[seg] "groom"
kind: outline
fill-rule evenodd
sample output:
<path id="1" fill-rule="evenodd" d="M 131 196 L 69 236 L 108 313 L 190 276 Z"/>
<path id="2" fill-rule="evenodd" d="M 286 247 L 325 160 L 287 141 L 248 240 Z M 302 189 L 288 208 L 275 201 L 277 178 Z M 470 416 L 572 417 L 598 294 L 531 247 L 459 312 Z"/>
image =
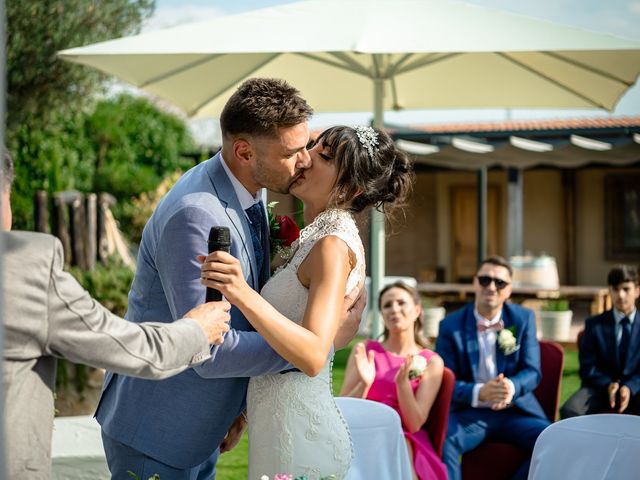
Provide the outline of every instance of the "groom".
<path id="1" fill-rule="evenodd" d="M 309 138 L 308 120 L 313 110 L 295 89 L 282 80 L 255 78 L 243 83 L 227 102 L 220 117 L 223 140 L 221 152 L 186 173 L 160 203 L 145 227 L 138 257 L 138 267 L 129 296 L 128 320 L 142 322 L 150 318 L 171 322 L 204 300 L 205 289 L 200 282 L 200 266 L 195 256 L 207 253 L 208 231 L 213 226 L 228 226 L 232 232 L 231 254 L 239 259 L 249 284 L 258 292 L 269 277 L 269 233 L 261 196 L 262 186 L 279 193 L 287 193 L 291 185 L 312 162 L 306 148 Z M 210 479 L 215 477 L 215 465 L 219 454 L 234 447 L 244 429 L 245 396 L 249 377 L 276 372 L 291 367 L 273 351 L 236 308 L 231 308 L 231 330 L 221 346 L 212 348 L 211 357 L 199 370 L 189 370 L 169 380 L 157 382 L 108 373 L 96 416 L 102 427 L 103 444 L 113 479 L 130 480 L 130 470 L 142 479 L 157 473 L 163 479 Z M 357 307 L 343 315 L 343 336 L 353 337 L 363 306 L 359 301 Z"/>

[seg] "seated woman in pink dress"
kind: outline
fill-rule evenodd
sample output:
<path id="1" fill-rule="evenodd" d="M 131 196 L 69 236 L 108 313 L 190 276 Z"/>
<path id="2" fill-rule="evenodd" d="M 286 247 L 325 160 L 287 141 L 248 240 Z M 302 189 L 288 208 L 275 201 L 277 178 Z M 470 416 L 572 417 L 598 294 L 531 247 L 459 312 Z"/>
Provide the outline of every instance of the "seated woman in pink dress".
<path id="1" fill-rule="evenodd" d="M 426 421 L 441 384 L 444 365 L 442 359 L 434 352 L 426 348 L 427 344 L 422 333 L 422 307 L 417 291 L 403 283 L 397 282 L 384 288 L 379 294 L 379 304 L 385 325 L 382 342 L 372 341 L 361 342 L 354 347 L 348 362 L 341 395 L 368 399 L 381 402 L 395 409 L 401 417 L 405 436 L 411 457 L 415 478 L 420 480 L 447 479 L 446 468 L 435 452 L 427 433 L 422 427 Z M 414 355 L 426 359 L 426 368 L 420 368 L 420 361 L 414 361 L 414 368 L 411 368 Z"/>

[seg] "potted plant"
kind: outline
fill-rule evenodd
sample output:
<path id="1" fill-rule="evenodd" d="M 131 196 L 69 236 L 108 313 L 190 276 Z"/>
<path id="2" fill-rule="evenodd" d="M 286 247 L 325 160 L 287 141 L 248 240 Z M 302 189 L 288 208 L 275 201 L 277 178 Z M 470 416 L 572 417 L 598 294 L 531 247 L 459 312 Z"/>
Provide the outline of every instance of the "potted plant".
<path id="1" fill-rule="evenodd" d="M 557 299 L 549 299 L 543 302 L 540 309 L 540 322 L 542 338 L 555 341 L 563 342 L 567 342 L 571 340 L 571 325 L 573 313 L 570 308 L 568 299 L 559 298 Z"/>
<path id="2" fill-rule="evenodd" d="M 422 303 L 423 313 L 423 332 L 426 337 L 432 339 L 438 337 L 439 325 L 440 321 L 445 317 L 446 313 L 445 308 L 441 306 L 433 299 L 423 299 Z"/>

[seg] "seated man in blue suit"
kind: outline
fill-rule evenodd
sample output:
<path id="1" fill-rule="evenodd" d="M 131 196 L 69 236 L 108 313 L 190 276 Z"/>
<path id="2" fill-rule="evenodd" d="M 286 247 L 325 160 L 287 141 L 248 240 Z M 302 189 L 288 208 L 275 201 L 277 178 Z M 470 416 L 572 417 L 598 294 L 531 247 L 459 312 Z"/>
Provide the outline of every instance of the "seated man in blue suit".
<path id="1" fill-rule="evenodd" d="M 537 386 L 541 378 L 539 345 L 536 336 L 535 318 L 532 311 L 510 303 L 505 303 L 511 294 L 512 268 L 503 258 L 495 256 L 484 259 L 474 279 L 475 301 L 442 319 L 436 345 L 436 351 L 456 376 L 456 380 L 443 455 L 450 480 L 459 480 L 461 476 L 460 458 L 462 454 L 475 448 L 485 441 L 490 440 L 511 443 L 531 452 L 538 436 L 550 423 L 532 392 Z M 526 478 L 530 461 L 526 461 L 517 472 L 515 478 Z"/>
<path id="2" fill-rule="evenodd" d="M 560 410 L 561 418 L 567 418 L 580 415 L 611 412 L 640 415 L 640 329 L 637 312 L 636 302 L 640 295 L 637 270 L 631 266 L 619 265 L 610 271 L 607 279 L 614 308 L 599 315 L 587 319 L 579 353 L 581 388 L 569 398 Z"/>

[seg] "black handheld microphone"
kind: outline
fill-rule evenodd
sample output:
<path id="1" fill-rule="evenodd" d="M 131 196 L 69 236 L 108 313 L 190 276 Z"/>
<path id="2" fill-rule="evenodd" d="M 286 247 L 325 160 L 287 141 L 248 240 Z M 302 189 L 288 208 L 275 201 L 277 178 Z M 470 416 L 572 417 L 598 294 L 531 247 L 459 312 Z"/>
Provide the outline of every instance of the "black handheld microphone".
<path id="1" fill-rule="evenodd" d="M 224 251 L 228 253 L 230 252 L 231 239 L 230 238 L 230 231 L 228 227 L 211 227 L 208 240 L 208 247 L 209 253 L 216 251 Z M 206 302 L 215 301 L 222 301 L 222 294 L 218 290 L 208 287 L 206 288 Z"/>

